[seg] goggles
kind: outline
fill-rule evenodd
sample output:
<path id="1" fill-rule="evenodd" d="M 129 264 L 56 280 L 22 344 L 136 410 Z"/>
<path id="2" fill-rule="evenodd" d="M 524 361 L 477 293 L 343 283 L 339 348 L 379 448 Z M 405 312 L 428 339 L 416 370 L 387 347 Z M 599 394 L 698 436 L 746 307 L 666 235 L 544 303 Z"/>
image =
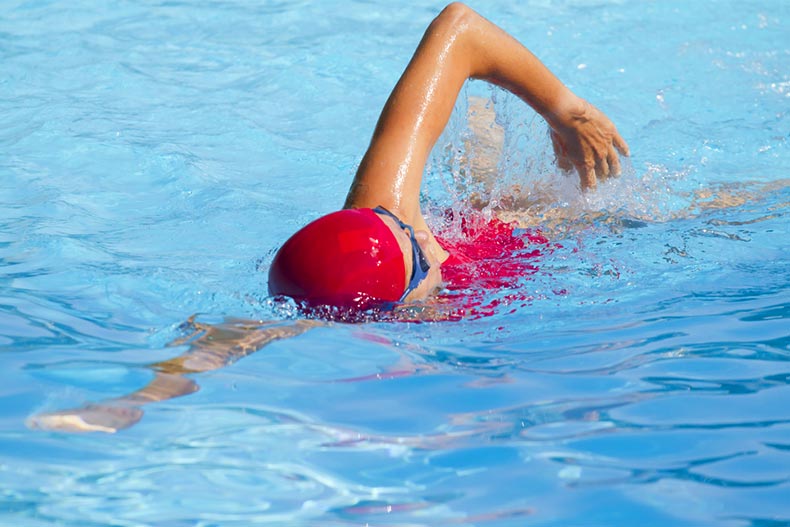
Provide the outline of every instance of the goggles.
<path id="1" fill-rule="evenodd" d="M 412 247 L 412 272 L 410 280 L 400 300 L 403 302 L 407 295 L 418 287 L 421 282 L 426 278 L 430 269 L 430 265 L 417 240 L 416 239 L 413 227 L 403 222 L 395 215 L 380 205 L 372 210 L 379 214 L 383 214 L 391 218 L 398 223 L 401 228 L 407 230 L 409 234 Z"/>

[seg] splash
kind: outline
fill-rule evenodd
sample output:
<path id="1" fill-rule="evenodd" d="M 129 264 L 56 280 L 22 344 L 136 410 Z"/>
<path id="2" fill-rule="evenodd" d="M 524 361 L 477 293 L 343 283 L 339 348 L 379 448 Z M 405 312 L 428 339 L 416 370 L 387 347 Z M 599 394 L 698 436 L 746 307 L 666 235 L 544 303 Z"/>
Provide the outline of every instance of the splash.
<path id="1" fill-rule="evenodd" d="M 457 217 L 463 217 L 470 209 L 526 229 L 537 229 L 551 240 L 568 239 L 591 227 L 667 222 L 699 213 L 703 210 L 739 200 L 733 195 L 737 190 L 706 186 L 694 164 L 672 168 L 656 163 L 643 161 L 639 168 L 628 158 L 622 159 L 622 174 L 600 182 L 596 191 L 582 192 L 576 174 L 563 171 L 556 167 L 548 126 L 518 98 L 499 88 L 470 83 L 461 94 L 453 116 L 432 155 L 427 174 L 427 196 L 423 201 L 430 216 L 443 219 L 448 208 Z M 461 234 L 461 225 L 456 221 L 454 234 Z"/>

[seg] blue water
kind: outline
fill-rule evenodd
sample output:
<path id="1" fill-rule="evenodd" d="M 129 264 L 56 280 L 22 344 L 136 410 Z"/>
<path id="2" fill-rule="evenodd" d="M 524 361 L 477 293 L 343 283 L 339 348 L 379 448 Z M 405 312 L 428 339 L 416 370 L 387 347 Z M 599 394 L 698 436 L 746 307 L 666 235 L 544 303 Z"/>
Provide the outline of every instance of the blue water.
<path id="1" fill-rule="evenodd" d="M 134 392 L 153 377 L 145 365 L 177 355 L 185 348 L 167 346 L 189 315 L 214 324 L 228 317 L 266 319 L 287 316 L 266 297 L 265 274 L 277 245 L 306 221 L 340 206 L 382 106 L 425 28 L 442 6 L 437 3 L 263 1 L 167 2 L 159 0 L 62 2 L 5 0 L 0 8 L 0 310 L 0 524 L 12 526 L 485 525 L 707 525 L 763 527 L 790 524 L 790 4 L 781 0 L 469 2 L 526 44 L 580 95 L 594 102 L 614 120 L 634 153 L 623 176 L 585 197 L 552 166 L 545 126 L 511 96 L 475 83 L 468 87 L 429 167 L 425 205 L 458 206 L 465 161 L 452 155 L 466 143 L 465 97 L 490 97 L 507 136 L 495 199 L 517 182 L 551 197 L 537 212 L 553 245 L 523 288 L 531 300 L 499 309 L 493 316 L 453 323 L 374 323 L 323 327 L 269 347 L 226 368 L 192 377 L 202 388 L 194 395 L 147 406 L 140 424 L 116 434 L 73 434 L 28 430 L 29 416 Z"/>

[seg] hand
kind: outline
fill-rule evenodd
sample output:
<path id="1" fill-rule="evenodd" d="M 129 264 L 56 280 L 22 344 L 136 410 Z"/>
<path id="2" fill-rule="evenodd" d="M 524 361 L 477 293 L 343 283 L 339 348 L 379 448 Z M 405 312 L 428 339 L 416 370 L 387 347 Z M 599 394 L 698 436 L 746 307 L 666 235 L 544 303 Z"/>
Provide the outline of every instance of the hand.
<path id="1" fill-rule="evenodd" d="M 618 153 L 629 156 L 628 146 L 619 134 L 614 124 L 601 112 L 590 103 L 577 97 L 573 104 L 567 106 L 566 111 L 550 121 L 551 135 L 558 166 L 564 170 L 570 170 L 575 167 L 579 174 L 582 188 L 587 189 L 596 188 L 597 179 L 603 180 L 611 176 L 620 175 L 620 164 Z"/>
<path id="2" fill-rule="evenodd" d="M 88 405 L 82 407 L 68 410 L 34 415 L 27 419 L 26 425 L 32 429 L 71 432 L 98 432 L 113 433 L 131 426 L 138 422 L 144 413 L 142 409 L 135 407 L 96 405 Z"/>

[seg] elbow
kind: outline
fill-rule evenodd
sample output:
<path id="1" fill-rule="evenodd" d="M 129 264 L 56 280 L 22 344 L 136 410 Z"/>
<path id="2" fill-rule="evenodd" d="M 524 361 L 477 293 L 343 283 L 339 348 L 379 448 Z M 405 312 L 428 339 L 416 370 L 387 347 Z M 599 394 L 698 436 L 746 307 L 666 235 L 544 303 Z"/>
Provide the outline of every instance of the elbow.
<path id="1" fill-rule="evenodd" d="M 442 10 L 442 14 L 454 15 L 455 16 L 460 16 L 475 12 L 469 7 L 461 2 L 451 2 Z"/>
<path id="2" fill-rule="evenodd" d="M 455 26 L 463 25 L 469 22 L 470 19 L 476 15 L 475 11 L 461 2 L 452 2 L 446 6 L 436 18 L 436 22 L 438 22 Z"/>
<path id="3" fill-rule="evenodd" d="M 456 43 L 469 40 L 466 37 L 475 24 L 480 17 L 473 9 L 460 2 L 454 2 L 447 5 L 432 22 L 426 33 L 442 37 L 448 40 L 455 41 L 461 36 L 461 40 Z"/>
<path id="4" fill-rule="evenodd" d="M 475 28 L 479 27 L 479 22 L 483 19 L 473 9 L 460 2 L 452 2 L 443 9 L 430 25 L 426 33 L 446 41 L 448 45 L 454 48 L 459 59 L 467 63 L 465 67 L 469 71 L 471 66 L 468 62 L 471 55 L 471 49 L 475 44 L 476 40 L 474 36 L 476 33 Z M 467 76 L 471 75 L 471 70 Z"/>

